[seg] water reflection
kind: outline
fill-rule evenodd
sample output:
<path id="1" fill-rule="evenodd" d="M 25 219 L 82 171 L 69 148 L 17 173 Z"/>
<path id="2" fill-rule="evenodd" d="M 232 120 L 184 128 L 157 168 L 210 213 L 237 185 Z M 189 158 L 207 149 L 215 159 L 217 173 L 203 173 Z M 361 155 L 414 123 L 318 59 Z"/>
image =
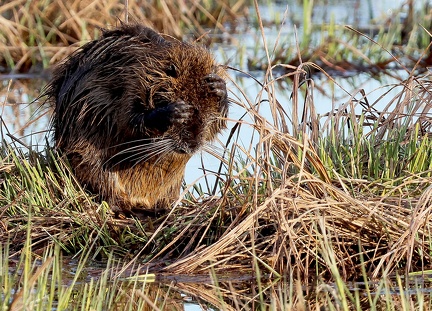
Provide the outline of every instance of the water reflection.
<path id="1" fill-rule="evenodd" d="M 386 16 L 393 14 L 399 10 L 408 1 L 402 0 L 383 0 L 379 1 L 357 0 L 338 0 L 336 1 L 315 1 L 313 4 L 313 23 L 317 25 L 328 24 L 333 20 L 336 24 L 347 24 L 354 25 L 361 28 L 371 26 L 371 20 L 381 20 L 386 18 Z M 291 21 L 301 23 L 303 15 L 303 6 L 301 1 L 293 0 L 287 1 L 278 1 L 262 7 L 261 11 L 264 21 L 274 20 L 277 14 L 280 20 L 282 16 L 286 9 Z M 418 9 L 427 4 L 426 1 L 414 1 L 414 5 Z"/>
<path id="2" fill-rule="evenodd" d="M 44 147 L 49 121 L 49 109 L 40 102 L 32 102 L 38 97 L 47 80 L 41 78 L 21 79 L 13 79 L 1 80 L 0 93 L 1 113 L 2 124 L 1 125 L 2 137 L 8 142 L 23 143 L 35 149 L 39 149 Z"/>
<path id="3" fill-rule="evenodd" d="M 430 294 L 432 290 L 430 274 L 404 276 L 392 275 L 382 279 L 347 283 L 347 288 L 341 292 L 336 283 L 312 282 L 304 285 L 294 278 L 282 279 L 273 278 L 269 275 L 263 275 L 260 280 L 256 275 L 241 275 L 239 271 L 232 275 L 218 275 L 208 274 L 191 276 L 187 275 L 156 275 L 156 281 L 146 281 L 144 277 L 145 269 L 140 273 L 127 270 L 120 278 L 116 276 L 121 267 L 104 263 L 90 261 L 84 269 L 77 268 L 80 264 L 77 260 L 66 257 L 62 259 L 61 278 L 56 274 L 52 274 L 53 282 L 49 281 L 47 285 L 72 290 L 68 309 L 78 309 L 83 300 L 95 310 L 188 310 L 315 310 L 341 310 L 342 306 L 341 299 L 348 299 L 349 310 L 388 309 L 397 310 L 407 301 L 416 304 L 416 297 L 422 297 Z M 19 277 L 24 272 L 20 268 L 19 259 L 11 260 L 9 265 L 15 267 L 8 272 L 12 275 L 20 271 L 15 277 Z M 35 270 L 44 264 L 42 260 L 34 263 Z M 91 296 L 91 300 L 82 299 Z M 38 293 L 34 290 L 35 299 Z M 401 293 L 405 298 L 401 299 Z"/>

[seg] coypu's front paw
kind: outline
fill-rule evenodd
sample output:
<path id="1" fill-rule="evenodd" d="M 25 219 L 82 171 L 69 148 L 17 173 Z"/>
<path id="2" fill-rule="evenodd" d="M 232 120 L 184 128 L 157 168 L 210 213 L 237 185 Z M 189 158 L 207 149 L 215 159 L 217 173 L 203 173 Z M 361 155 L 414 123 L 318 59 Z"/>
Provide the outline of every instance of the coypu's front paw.
<path id="1" fill-rule="evenodd" d="M 194 109 L 192 105 L 186 103 L 182 100 L 177 100 L 176 102 L 172 103 L 167 106 L 167 110 L 169 111 L 169 121 L 170 125 L 179 125 L 187 123 L 190 121 L 193 115 L 194 111 Z"/>
<path id="2" fill-rule="evenodd" d="M 225 104 L 227 99 L 227 95 L 226 82 L 219 76 L 215 74 L 210 74 L 205 77 L 204 78 L 205 83 L 206 82 L 210 92 L 218 97 L 221 104 Z"/>
<path id="3" fill-rule="evenodd" d="M 155 130 L 161 134 L 167 131 L 170 127 L 179 125 L 187 123 L 191 120 L 194 112 L 192 105 L 186 103 L 182 100 L 175 101 L 177 102 L 170 103 L 165 106 L 157 108 L 146 113 L 144 117 L 143 125 L 154 130 Z M 137 121 L 134 122 L 139 124 Z"/>

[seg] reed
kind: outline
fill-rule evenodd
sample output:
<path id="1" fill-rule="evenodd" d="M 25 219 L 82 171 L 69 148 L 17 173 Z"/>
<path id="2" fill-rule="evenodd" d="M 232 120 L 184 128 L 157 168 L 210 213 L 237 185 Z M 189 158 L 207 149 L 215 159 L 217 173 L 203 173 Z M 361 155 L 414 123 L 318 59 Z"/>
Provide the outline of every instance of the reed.
<path id="1" fill-rule="evenodd" d="M 205 27 L 221 31 L 226 31 L 225 27 L 226 23 L 235 23 L 236 18 L 240 15 L 244 16 L 245 1 L 220 0 L 216 1 L 195 1 L 189 6 L 184 1 L 174 0 L 152 1 L 132 1 L 114 0 L 92 1 L 71 0 L 65 1 L 41 0 L 42 1 L 13 0 L 6 3 L 0 3 L 0 65 L 5 67 L 4 71 L 11 71 L 15 73 L 32 71 L 36 72 L 58 62 L 74 51 L 79 46 L 92 38 L 98 37 L 101 28 L 107 28 L 116 26 L 122 21 L 139 22 L 168 34 L 178 37 L 183 37 L 185 33 L 192 32 L 194 36 L 200 36 L 206 32 Z"/>
<path id="2" fill-rule="evenodd" d="M 300 2 L 303 6 L 303 16 L 301 20 L 289 17 L 293 10 L 289 5 L 285 12 L 285 18 L 287 22 L 273 25 L 280 33 L 283 26 L 283 34 L 267 44 L 275 46 L 269 60 L 263 52 L 263 45 L 256 46 L 249 55 L 248 70 L 264 70 L 268 64 L 287 64 L 297 66 L 303 62 L 313 62 L 328 72 L 340 75 L 351 75 L 360 72 L 371 72 L 378 75 L 387 69 L 404 69 L 394 59 L 392 54 L 397 56 L 406 55 L 404 62 L 405 67 L 415 68 L 420 72 L 424 72 L 426 67 L 430 65 L 430 57 L 423 57 L 421 67 L 416 64 L 422 53 L 431 54 L 427 49 L 431 41 L 428 30 L 432 24 L 432 16 L 426 3 L 416 9 L 412 4 L 395 10 L 386 18 L 375 18 L 368 27 L 353 25 L 345 25 L 336 24 L 334 16 L 330 16 L 330 22 L 312 20 L 314 0 L 305 0 Z M 292 39 L 294 37 L 301 37 L 298 43 L 301 51 L 297 51 Z M 258 37 L 254 41 L 260 44 L 260 29 L 250 31 Z M 272 20 L 268 20 L 265 24 L 268 28 Z M 321 0 L 315 4 L 322 4 Z M 402 20 L 401 16 L 408 16 Z M 316 73 L 315 69 L 311 70 Z"/>
<path id="3" fill-rule="evenodd" d="M 127 261 L 115 274 L 134 273 L 133 266 L 143 262 L 165 262 L 164 267 L 151 265 L 156 273 L 200 274 L 210 270 L 217 275 L 225 273 L 258 273 L 266 278 L 293 277 L 306 286 L 311 286 L 315 279 L 334 282 L 337 295 L 320 288 L 325 294 L 325 300 L 345 309 L 358 302 L 345 283 L 362 278 L 367 281 L 379 278 L 391 298 L 393 289 L 388 283 L 389 276 L 400 274 L 405 276 L 396 287 L 403 286 L 413 272 L 420 272 L 430 264 L 430 218 L 431 144 L 429 136 L 430 83 L 428 77 L 411 76 L 399 85 L 401 91 L 380 111 L 375 108 L 379 102 L 368 103 L 367 96 L 362 93 L 323 117 L 314 113 L 313 84 L 307 81 L 302 86 L 298 83 L 304 75 L 302 68 L 290 67 L 294 85 L 292 112 L 278 97 L 275 84 L 279 78 L 273 78 L 269 69 L 266 80 L 260 82 L 262 89 L 256 100 L 249 98 L 239 90 L 244 98 L 232 96 L 233 104 L 241 106 L 250 117 L 232 121 L 230 141 L 226 143 L 226 156 L 222 163 L 223 169 L 216 173 L 219 184 L 212 192 L 188 190 L 184 200 L 175 205 L 169 215 L 144 222 L 132 219 L 115 219 L 105 203 L 98 204 L 75 182 L 67 164 L 47 147 L 43 153 L 4 142 L 2 147 L 1 188 L 0 202 L 3 219 L 1 241 L 14 255 L 28 252 L 45 253 L 55 244 L 63 253 L 102 259 L 112 256 Z M 251 140 L 246 144 L 240 130 L 249 127 L 252 131 Z M 376 295 L 370 293 L 368 304 L 377 304 Z M 269 109 L 273 119 L 263 116 L 262 109 Z M 360 115 L 355 109 L 359 104 L 364 108 Z M 263 285 L 257 285 L 258 292 L 262 291 Z M 263 295 L 260 303 L 268 302 Z M 91 253 L 86 252 L 91 244 Z"/>
<path id="4" fill-rule="evenodd" d="M 335 88 L 341 88 L 324 69 L 312 62 L 301 62 L 297 67 L 290 64 L 268 65 L 262 78 L 253 80 L 260 89 L 258 96 L 250 97 L 233 77 L 230 83 L 232 104 L 245 113 L 240 119 L 230 119 L 229 135 L 220 150 L 221 167 L 216 172 L 205 170 L 216 177 L 215 187 L 206 186 L 206 178 L 199 184 L 185 187 L 180 201 L 174 204 L 168 215 L 142 222 L 136 219 L 116 219 L 105 202 L 98 202 L 76 182 L 68 164 L 47 144 L 43 150 L 24 145 L 19 139 L 4 130 L 1 148 L 0 177 L 0 270 L 9 272 L 0 274 L 3 309 L 18 310 L 30 305 L 35 310 L 57 309 L 61 310 L 124 309 L 128 310 L 181 308 L 182 302 L 170 291 L 177 290 L 199 297 L 209 304 L 225 310 L 263 308 L 303 310 L 324 307 L 337 310 L 390 309 L 422 309 L 430 307 L 430 298 L 423 290 L 429 281 L 416 277 L 427 275 L 431 260 L 431 159 L 430 117 L 432 84 L 428 72 L 418 76 L 415 70 L 408 71 L 406 80 L 388 88 L 400 90 L 390 99 L 382 96 L 372 103 L 364 90 L 354 93 L 346 103 L 333 103 L 334 108 L 324 115 L 316 114 L 315 85 L 305 70 L 311 67 L 325 75 Z M 179 282 L 150 290 L 148 269 L 161 280 L 168 275 L 210 276 L 205 284 L 192 285 Z M 77 259 L 77 272 L 66 282 L 62 266 L 69 255 Z M 83 280 L 94 259 L 105 264 L 95 277 Z M 239 276 L 252 276 L 247 285 L 232 280 Z M 265 58 L 271 60 L 271 53 L 266 44 Z M 276 76 L 275 72 L 282 67 L 285 75 Z M 402 66 L 403 61 L 391 55 Z M 232 74 L 240 70 L 231 67 Z"/>

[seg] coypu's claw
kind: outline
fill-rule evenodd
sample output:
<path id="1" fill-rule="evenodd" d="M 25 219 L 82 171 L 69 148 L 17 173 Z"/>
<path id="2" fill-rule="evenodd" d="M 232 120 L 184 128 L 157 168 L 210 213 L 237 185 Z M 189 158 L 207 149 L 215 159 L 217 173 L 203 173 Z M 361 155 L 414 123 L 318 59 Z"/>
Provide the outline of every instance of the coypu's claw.
<path id="1" fill-rule="evenodd" d="M 215 74 L 210 74 L 206 76 L 205 75 L 204 80 L 207 84 L 210 90 L 210 93 L 215 94 L 220 100 L 221 101 L 225 101 L 227 98 L 226 82 L 219 76 Z"/>
<path id="2" fill-rule="evenodd" d="M 186 103 L 182 100 L 177 100 L 177 101 L 167 106 L 169 110 L 169 117 L 171 125 L 178 124 L 182 124 L 186 123 L 190 121 L 193 115 L 194 109 L 192 105 Z"/>

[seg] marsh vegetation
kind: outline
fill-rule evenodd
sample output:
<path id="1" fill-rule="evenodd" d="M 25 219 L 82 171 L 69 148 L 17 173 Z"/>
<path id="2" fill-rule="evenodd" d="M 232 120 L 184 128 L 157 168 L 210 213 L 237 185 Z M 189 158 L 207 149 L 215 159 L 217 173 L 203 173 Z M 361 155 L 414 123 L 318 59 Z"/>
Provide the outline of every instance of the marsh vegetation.
<path id="1" fill-rule="evenodd" d="M 195 184 L 185 184 L 181 197 L 168 214 L 143 222 L 133 218 L 119 219 L 113 216 L 107 204 L 98 202 L 76 182 L 68 166 L 54 151 L 45 135 L 50 112 L 39 102 L 29 105 L 43 85 L 34 86 L 27 78 L 35 74 L 49 75 L 49 68 L 99 32 L 98 27 L 108 27 L 124 19 L 125 1 L 16 1 L 0 4 L 0 65 L 4 78 L 0 98 L 3 105 L 0 175 L 1 305 L 3 310 L 107 310 L 184 309 L 185 296 L 199 298 L 198 303 L 224 310 L 255 309 L 304 310 L 322 307 L 331 310 L 421 310 L 430 307 L 429 278 L 431 264 L 432 152 L 432 82 L 428 68 L 432 59 L 430 33 L 432 14 L 427 2 L 407 1 L 388 16 L 369 20 L 370 27 L 343 26 L 331 17 L 320 24 L 313 23 L 314 6 L 327 5 L 326 1 L 292 1 L 285 12 L 269 19 L 261 15 L 263 8 L 272 8 L 273 3 L 255 3 L 221 0 L 215 3 L 193 2 L 187 6 L 181 1 L 128 2 L 129 21 L 136 20 L 177 37 L 196 39 L 218 52 L 218 59 L 229 64 L 231 109 L 237 112 L 229 117 L 229 128 L 214 148 L 217 166 L 202 167 L 202 176 Z M 363 72 L 383 85 L 373 92 L 360 85 L 349 89 L 336 77 L 356 75 Z M 240 40 L 251 24 L 257 39 Z M 293 7 L 301 7 L 304 14 L 299 21 L 290 15 Z M 330 104 L 322 108 L 321 93 L 329 94 Z M 383 84 L 385 74 L 392 78 L 392 85 Z M 255 49 L 243 47 L 247 42 L 254 42 Z M 287 27 L 298 30 L 287 35 L 284 31 Z"/>

